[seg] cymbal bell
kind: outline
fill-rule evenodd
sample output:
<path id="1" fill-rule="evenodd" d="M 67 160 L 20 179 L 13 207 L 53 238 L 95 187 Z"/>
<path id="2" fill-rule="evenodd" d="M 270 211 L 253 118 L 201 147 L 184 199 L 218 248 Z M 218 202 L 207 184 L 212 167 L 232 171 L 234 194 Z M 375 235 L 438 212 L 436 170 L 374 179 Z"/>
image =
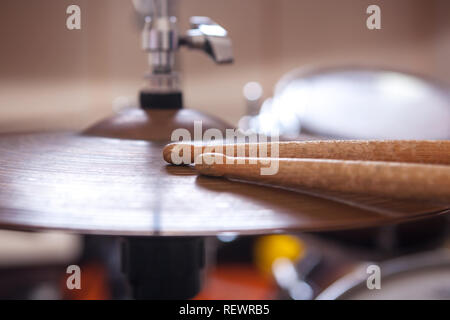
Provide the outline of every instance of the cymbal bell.
<path id="1" fill-rule="evenodd" d="M 437 215 L 448 211 L 447 207 L 428 203 L 396 201 L 362 196 L 331 194 L 317 196 L 294 191 L 205 177 L 198 177 L 190 166 L 178 167 L 167 165 L 162 157 L 163 142 L 95 137 L 70 133 L 38 134 L 8 134 L 0 136 L 0 226 L 13 229 L 52 230 L 62 230 L 86 234 L 131 235 L 212 235 L 228 232 L 243 234 L 269 233 L 284 230 L 316 231 L 359 228 L 406 221 Z"/>
<path id="2" fill-rule="evenodd" d="M 202 133 L 209 128 L 215 128 L 224 131 L 231 126 L 217 118 L 191 109 L 177 109 L 173 110 L 151 109 L 128 109 L 100 122 L 85 130 L 83 134 L 90 136 L 98 136 L 125 139 L 169 142 L 172 132 L 179 128 L 184 128 L 188 130 L 193 137 L 194 131 L 194 121 L 201 121 L 202 125 Z"/>

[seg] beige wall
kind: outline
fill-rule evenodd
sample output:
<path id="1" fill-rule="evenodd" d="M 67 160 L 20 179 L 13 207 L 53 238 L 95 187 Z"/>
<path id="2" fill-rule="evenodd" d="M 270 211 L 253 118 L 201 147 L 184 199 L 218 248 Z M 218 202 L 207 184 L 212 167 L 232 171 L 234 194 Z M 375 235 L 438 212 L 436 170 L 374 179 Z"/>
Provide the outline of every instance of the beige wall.
<path id="1" fill-rule="evenodd" d="M 190 15 L 207 15 L 227 27 L 233 40 L 236 63 L 231 66 L 216 66 L 201 53 L 182 50 L 179 61 L 187 106 L 212 113 L 235 124 L 245 110 L 241 87 L 248 81 L 260 81 L 263 85 L 266 96 L 270 95 L 275 82 L 286 72 L 293 68 L 306 65 L 355 64 L 379 65 L 404 69 L 434 76 L 450 84 L 450 72 L 448 58 L 450 54 L 450 1 L 440 0 L 397 0 L 393 1 L 357 0 L 180 0 L 179 17 L 181 30 L 186 30 Z M 131 1 L 121 0 L 1 0 L 0 5 L 0 131 L 22 129 L 35 130 L 45 128 L 82 128 L 112 112 L 112 100 L 119 96 L 134 98 L 138 90 L 143 84 L 142 76 L 147 69 L 145 56 L 140 49 L 140 30 L 135 19 Z M 74 2 L 82 7 L 82 31 L 68 31 L 65 27 L 65 8 Z M 369 31 L 365 26 L 365 9 L 372 3 L 380 4 L 382 11 L 382 31 Z"/>

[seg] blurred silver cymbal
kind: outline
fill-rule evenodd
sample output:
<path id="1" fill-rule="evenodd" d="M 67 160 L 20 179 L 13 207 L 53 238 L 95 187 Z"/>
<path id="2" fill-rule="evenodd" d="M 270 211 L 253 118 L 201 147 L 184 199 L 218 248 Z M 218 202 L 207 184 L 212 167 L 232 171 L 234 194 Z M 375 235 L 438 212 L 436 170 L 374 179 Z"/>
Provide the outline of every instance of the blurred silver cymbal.
<path id="1" fill-rule="evenodd" d="M 358 67 L 335 67 L 333 68 L 302 68 L 291 71 L 282 78 L 277 85 L 274 96 L 263 104 L 259 115 L 249 121 L 251 130 L 270 133 L 271 128 L 276 128 L 285 136 L 294 137 L 300 133 L 311 133 L 326 137 L 358 139 L 450 139 L 450 91 L 448 87 L 432 79 L 394 70 Z"/>

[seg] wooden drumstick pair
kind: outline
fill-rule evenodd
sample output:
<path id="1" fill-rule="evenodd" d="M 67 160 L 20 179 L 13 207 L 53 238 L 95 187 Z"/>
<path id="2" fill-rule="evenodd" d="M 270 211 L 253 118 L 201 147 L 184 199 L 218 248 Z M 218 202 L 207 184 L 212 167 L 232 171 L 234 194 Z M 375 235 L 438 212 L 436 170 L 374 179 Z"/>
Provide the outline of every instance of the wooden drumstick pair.
<path id="1" fill-rule="evenodd" d="M 176 143 L 165 146 L 163 153 L 164 159 L 170 163 L 174 163 L 173 158 L 185 156 L 182 164 L 195 163 L 195 168 L 200 174 L 230 178 L 285 187 L 302 188 L 312 188 L 321 190 L 368 194 L 396 198 L 422 199 L 450 203 L 450 141 L 415 141 L 411 140 L 377 141 L 346 140 L 332 141 L 275 142 L 264 144 L 226 144 L 217 146 Z M 261 175 L 261 169 L 273 165 L 276 160 L 277 173 L 272 175 Z M 252 157 L 266 151 L 269 157 L 274 146 L 278 148 L 278 158 Z"/>

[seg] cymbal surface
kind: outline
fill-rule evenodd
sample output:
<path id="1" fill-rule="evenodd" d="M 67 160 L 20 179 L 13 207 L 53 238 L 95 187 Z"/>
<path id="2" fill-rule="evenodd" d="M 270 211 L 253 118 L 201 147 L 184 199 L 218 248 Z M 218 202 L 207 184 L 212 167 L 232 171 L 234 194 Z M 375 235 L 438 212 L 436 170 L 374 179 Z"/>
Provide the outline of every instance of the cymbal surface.
<path id="1" fill-rule="evenodd" d="M 136 108 L 125 110 L 102 121 L 85 130 L 83 133 L 88 136 L 96 136 L 123 139 L 152 141 L 167 142 L 170 138 L 173 131 L 179 128 L 186 128 L 194 138 L 194 125 L 195 121 L 201 121 L 202 125 L 202 133 L 209 128 L 216 128 L 225 131 L 226 128 L 230 128 L 230 126 L 219 119 L 191 109 L 160 110 L 156 109 L 145 110 Z"/>
<path id="2" fill-rule="evenodd" d="M 178 167 L 167 165 L 162 157 L 163 143 L 84 136 L 70 133 L 52 134 L 37 134 L 0 135 L 0 227 L 14 229 L 61 230 L 87 234 L 132 235 L 213 235 L 225 232 L 235 232 L 243 234 L 269 233 L 284 230 L 319 231 L 373 226 L 440 214 L 447 211 L 448 207 L 433 204 L 397 201 L 359 196 L 326 195 L 340 200 L 339 202 L 297 192 L 217 178 L 198 177 L 191 166 Z"/>

